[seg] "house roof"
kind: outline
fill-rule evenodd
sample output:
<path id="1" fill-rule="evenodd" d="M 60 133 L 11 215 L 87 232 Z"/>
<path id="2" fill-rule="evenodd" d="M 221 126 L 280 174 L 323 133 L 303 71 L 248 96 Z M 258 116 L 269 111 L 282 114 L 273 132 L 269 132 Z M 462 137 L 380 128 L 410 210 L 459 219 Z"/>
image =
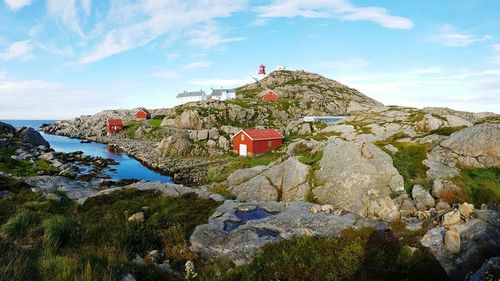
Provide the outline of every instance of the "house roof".
<path id="1" fill-rule="evenodd" d="M 241 130 L 233 136 L 233 138 L 241 132 L 248 136 L 250 139 L 255 140 L 263 140 L 278 139 L 282 139 L 283 135 L 276 130 L 274 129 L 253 129 L 249 130 Z"/>
<path id="2" fill-rule="evenodd" d="M 271 92 L 277 95 L 277 96 L 281 96 L 280 95 L 277 91 L 269 89 L 267 89 L 265 90 L 261 92 L 259 92 L 261 93 L 257 96 L 262 97 L 267 94 Z"/>
<path id="3" fill-rule="evenodd" d="M 222 96 L 222 93 L 225 92 L 229 93 L 233 93 L 236 91 L 233 89 L 212 89 L 211 97 L 212 96 Z"/>
<path id="4" fill-rule="evenodd" d="M 180 98 L 185 97 L 189 97 L 204 96 L 205 94 L 205 92 L 204 91 L 188 92 L 184 91 L 186 92 L 180 93 L 175 97 Z"/>
<path id="5" fill-rule="evenodd" d="M 151 114 L 150 113 L 146 108 L 139 108 L 139 109 L 136 113 L 140 112 L 141 111 L 142 111 L 147 114 Z"/>
<path id="6" fill-rule="evenodd" d="M 108 119 L 108 125 L 115 126 L 123 126 L 123 123 L 121 119 Z"/>

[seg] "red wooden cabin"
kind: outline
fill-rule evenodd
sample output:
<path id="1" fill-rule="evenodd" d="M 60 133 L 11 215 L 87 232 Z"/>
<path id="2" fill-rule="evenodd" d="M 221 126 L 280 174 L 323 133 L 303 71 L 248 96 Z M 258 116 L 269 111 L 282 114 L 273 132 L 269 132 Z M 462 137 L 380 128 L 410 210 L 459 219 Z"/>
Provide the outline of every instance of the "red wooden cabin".
<path id="1" fill-rule="evenodd" d="M 124 126 L 123 123 L 124 122 L 120 119 L 114 119 L 110 118 L 109 120 L 108 118 L 106 130 L 108 134 L 118 133 L 122 131 Z"/>
<path id="2" fill-rule="evenodd" d="M 266 101 L 270 101 L 277 100 L 279 97 L 277 93 L 271 90 L 267 90 L 262 96 L 262 100 Z"/>
<path id="3" fill-rule="evenodd" d="M 274 149 L 278 147 L 282 144 L 283 139 L 283 135 L 274 129 L 254 129 L 250 130 L 242 130 L 237 133 L 232 137 L 233 151 L 239 155 L 244 156 L 267 152 Z"/>
<path id="4" fill-rule="evenodd" d="M 148 110 L 144 108 L 140 108 L 138 112 L 135 115 L 137 119 L 149 119 L 151 118 L 151 114 Z"/>

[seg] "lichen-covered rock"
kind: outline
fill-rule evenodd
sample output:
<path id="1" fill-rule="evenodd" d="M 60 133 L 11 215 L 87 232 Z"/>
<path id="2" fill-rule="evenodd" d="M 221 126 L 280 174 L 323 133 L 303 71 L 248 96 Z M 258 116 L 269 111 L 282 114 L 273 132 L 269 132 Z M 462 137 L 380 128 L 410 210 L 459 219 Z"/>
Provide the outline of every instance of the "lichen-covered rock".
<path id="1" fill-rule="evenodd" d="M 435 206 L 435 201 L 431 194 L 421 186 L 419 185 L 415 185 L 412 190 L 412 197 L 418 210 L 420 211 L 424 211 L 430 209 L 430 208 Z"/>
<path id="2" fill-rule="evenodd" d="M 41 134 L 32 128 L 24 127 L 20 128 L 17 132 L 17 136 L 25 143 L 29 144 L 33 146 L 43 146 L 48 147 L 50 146 L 48 142 L 43 138 Z"/>
<path id="3" fill-rule="evenodd" d="M 160 142 L 158 146 L 158 150 L 164 155 L 181 155 L 186 153 L 189 151 L 191 143 L 189 140 L 187 135 L 181 134 L 174 134 L 164 139 Z"/>
<path id="4" fill-rule="evenodd" d="M 236 196 L 239 201 L 277 201 L 279 197 L 278 191 L 265 176 L 259 175 L 237 186 L 232 187 L 229 189 L 232 194 Z"/>
<path id="5" fill-rule="evenodd" d="M 443 141 L 428 154 L 428 160 L 424 162 L 429 168 L 427 172 L 427 176 L 432 179 L 442 179 L 451 178 L 459 175 L 459 170 L 456 166 L 461 165 L 469 167 L 491 167 L 500 165 L 500 132 L 500 124 L 492 123 L 485 123 L 467 128 L 453 134 L 448 138 Z"/>
<path id="6" fill-rule="evenodd" d="M 453 228 L 446 231 L 444 241 L 445 249 L 452 254 L 459 254 L 460 252 L 460 233 L 454 228 Z"/>
<path id="7" fill-rule="evenodd" d="M 316 177 L 324 181 L 324 185 L 317 187 L 313 190 L 315 197 L 319 202 L 324 204 L 328 203 L 356 213 L 362 213 L 365 207 L 362 202 L 369 190 L 376 190 L 379 196 L 384 197 L 388 196 L 392 192 L 400 192 L 404 190 L 404 184 L 403 179 L 393 165 L 392 158 L 386 153 L 374 145 L 369 143 L 352 143 L 336 138 L 329 140 L 324 149 L 323 158 L 319 161 L 320 168 L 316 173 Z"/>

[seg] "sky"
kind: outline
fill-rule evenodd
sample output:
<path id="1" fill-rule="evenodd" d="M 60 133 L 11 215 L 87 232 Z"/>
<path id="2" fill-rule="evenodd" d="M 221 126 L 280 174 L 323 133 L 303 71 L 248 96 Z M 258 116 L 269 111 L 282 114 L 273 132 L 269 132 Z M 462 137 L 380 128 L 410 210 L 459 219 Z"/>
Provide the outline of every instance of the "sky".
<path id="1" fill-rule="evenodd" d="M 376 0 L 96 0 L 0 0 L 0 119 L 67 119 L 108 109 L 144 107 L 163 108 L 174 106 L 176 93 L 202 89 L 208 92 L 213 88 L 241 86 L 256 77 L 260 63 L 266 65 L 269 72 L 281 64 L 292 70 L 301 69 L 317 73 L 357 89 L 387 105 L 399 105 L 415 107 L 437 106 L 475 112 L 486 111 L 500 113 L 500 0 L 412 0 L 398 1 Z"/>

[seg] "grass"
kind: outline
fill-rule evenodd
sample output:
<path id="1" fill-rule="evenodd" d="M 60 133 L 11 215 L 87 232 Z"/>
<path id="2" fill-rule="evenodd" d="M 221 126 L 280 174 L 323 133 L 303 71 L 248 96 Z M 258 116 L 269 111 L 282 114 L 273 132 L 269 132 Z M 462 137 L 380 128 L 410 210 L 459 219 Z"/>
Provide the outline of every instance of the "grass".
<path id="1" fill-rule="evenodd" d="M 0 189 L 5 188 L 2 182 L 7 183 L 12 195 L 0 198 L 0 251 L 0 280 L 76 280 L 118 280 L 120 275 L 125 272 L 133 274 L 139 280 L 172 280 L 174 277 L 150 264 L 136 265 L 130 261 L 138 254 L 144 257 L 149 251 L 157 249 L 164 251 L 172 266 L 181 272 L 187 259 L 199 259 L 188 247 L 188 240 L 195 226 L 205 223 L 219 204 L 210 199 L 199 199 L 195 194 L 186 194 L 180 197 L 171 197 L 165 198 L 153 191 L 141 191 L 129 189 L 90 199 L 83 205 L 79 205 L 72 201 L 61 203 L 44 198 L 42 194 L 32 192 L 17 180 L 1 178 Z M 146 220 L 142 223 L 129 223 L 126 218 L 137 212 L 144 212 Z M 32 250 L 22 250 L 15 245 L 31 245 Z"/>
<path id="2" fill-rule="evenodd" d="M 33 176 L 41 174 L 53 174 L 59 171 L 58 169 L 52 166 L 45 160 L 39 159 L 33 164 L 26 160 L 16 160 L 11 158 L 12 155 L 14 155 L 14 151 L 7 149 L 2 149 L 0 152 L 0 171 L 17 176 Z"/>
<path id="3" fill-rule="evenodd" d="M 455 184 L 463 189 L 467 202 L 471 202 L 478 207 L 483 203 L 490 204 L 500 204 L 500 167 L 493 167 L 489 168 L 462 168 L 462 174 L 452 180 Z"/>
<path id="4" fill-rule="evenodd" d="M 165 117 L 165 115 L 157 115 L 155 116 L 149 120 L 149 124 L 154 128 L 159 128 L 162 122 Z"/>
<path id="5" fill-rule="evenodd" d="M 226 271 L 225 275 L 220 276 L 218 280 L 372 280 L 447 280 L 446 274 L 439 264 L 426 249 L 418 249 L 414 252 L 404 243 L 391 233 L 383 234 L 369 228 L 364 228 L 357 230 L 345 230 L 341 237 L 302 237 L 289 240 L 284 240 L 267 245 L 258 253 L 250 264 L 238 267 L 231 271 Z"/>
<path id="6" fill-rule="evenodd" d="M 219 183 L 227 179 L 227 177 L 235 171 L 239 169 L 251 168 L 256 166 L 263 165 L 267 165 L 275 161 L 279 158 L 285 154 L 279 151 L 274 150 L 262 154 L 258 154 L 251 157 L 241 157 L 234 155 L 229 158 L 228 164 L 223 168 L 220 169 L 216 168 L 212 168 L 208 170 L 209 174 L 206 180 L 207 183 Z"/>
<path id="7" fill-rule="evenodd" d="M 130 120 L 124 127 L 124 129 L 126 133 L 129 138 L 135 138 L 135 134 L 138 129 L 143 125 L 143 121 L 135 120 Z"/>
<path id="8" fill-rule="evenodd" d="M 468 126 L 458 126 L 454 127 L 442 127 L 438 129 L 432 131 L 429 133 L 436 134 L 446 136 L 448 136 L 467 127 Z"/>
<path id="9" fill-rule="evenodd" d="M 70 242 L 74 242 L 78 231 L 76 223 L 62 215 L 57 215 L 49 218 L 43 221 L 44 236 L 48 247 L 53 250 L 56 250 L 64 246 Z"/>
<path id="10" fill-rule="evenodd" d="M 407 122 L 414 123 L 421 121 L 424 119 L 425 114 L 426 113 L 421 110 L 414 110 L 410 115 L 407 119 Z"/>
<path id="11" fill-rule="evenodd" d="M 323 156 L 323 152 L 324 151 L 320 150 L 311 155 L 304 155 L 299 157 L 298 159 L 301 163 L 309 165 L 313 165 L 321 160 Z"/>
<path id="12" fill-rule="evenodd" d="M 392 157 L 394 166 L 404 179 L 405 190 L 410 194 L 414 185 L 417 184 L 424 186 L 428 186 L 429 185 L 426 179 L 426 172 L 428 168 L 422 163 L 426 158 L 427 152 L 431 149 L 431 145 L 427 144 L 418 144 L 410 143 L 394 142 L 392 143 L 399 151 L 393 154 L 389 153 Z M 386 141 L 376 143 L 378 146 L 382 147 L 389 143 Z"/>

